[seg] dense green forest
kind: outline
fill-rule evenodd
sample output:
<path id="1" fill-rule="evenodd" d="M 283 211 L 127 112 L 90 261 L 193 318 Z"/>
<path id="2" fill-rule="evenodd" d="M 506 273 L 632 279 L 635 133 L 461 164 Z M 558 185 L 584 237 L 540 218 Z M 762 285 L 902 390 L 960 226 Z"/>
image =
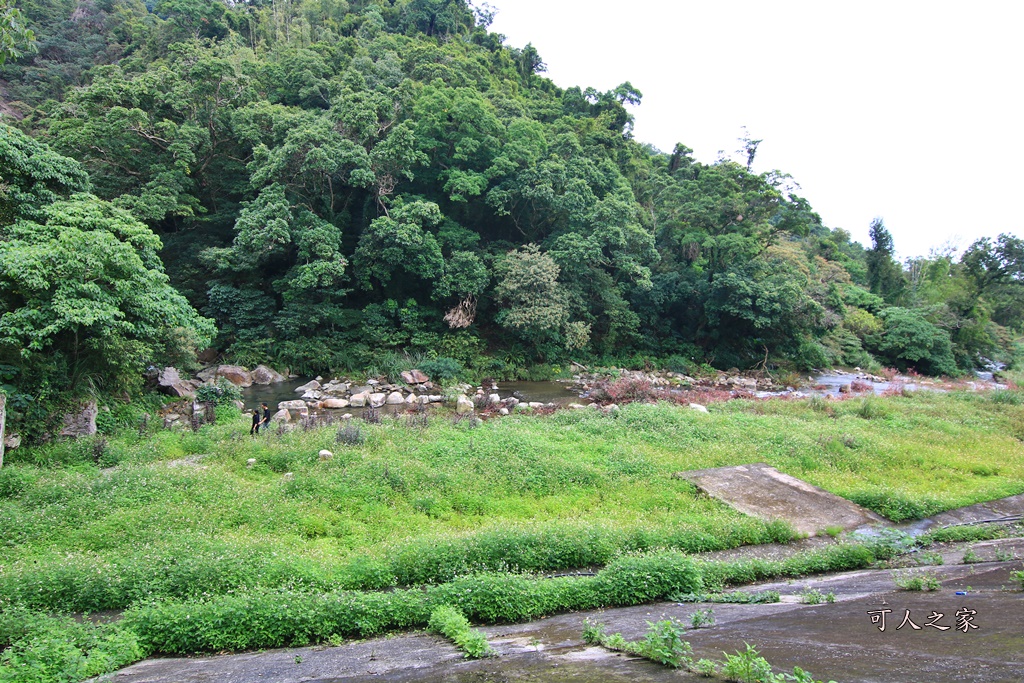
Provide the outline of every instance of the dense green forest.
<path id="1" fill-rule="evenodd" d="M 33 36 L 4 29 L 6 62 L 0 66 L 0 327 L 0 369 L 14 394 L 44 396 L 74 385 L 123 390 L 150 364 L 187 363 L 190 350 L 208 343 L 242 365 L 266 362 L 298 372 L 386 369 L 403 358 L 443 360 L 476 376 L 527 377 L 574 360 L 694 370 L 699 366 L 804 370 L 834 365 L 911 368 L 927 374 L 958 374 L 991 359 L 1011 361 L 1024 316 L 1024 241 L 1013 236 L 977 241 L 960 258 L 946 252 L 900 264 L 882 220 L 872 224 L 870 249 L 852 241 L 848 232 L 827 227 L 784 172 L 752 173 L 758 140 L 743 139 L 735 158 L 700 164 L 683 143 L 666 153 L 634 139 L 629 106 L 641 103 L 641 93 L 628 82 L 610 91 L 553 85 L 535 48 L 513 48 L 488 29 L 493 11 L 458 0 L 23 0 L 18 6 Z"/>

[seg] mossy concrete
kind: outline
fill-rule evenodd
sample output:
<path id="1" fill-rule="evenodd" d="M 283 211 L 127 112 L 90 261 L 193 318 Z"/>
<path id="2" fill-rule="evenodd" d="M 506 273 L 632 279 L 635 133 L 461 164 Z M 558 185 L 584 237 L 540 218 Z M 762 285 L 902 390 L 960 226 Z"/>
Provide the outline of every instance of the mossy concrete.
<path id="1" fill-rule="evenodd" d="M 680 472 L 673 476 L 692 482 L 706 494 L 727 504 L 740 512 L 766 520 L 782 520 L 788 522 L 799 533 L 813 536 L 829 528 L 838 528 L 846 531 L 872 524 L 887 524 L 886 520 L 873 512 L 797 478 L 783 473 L 763 462 L 746 465 Z"/>

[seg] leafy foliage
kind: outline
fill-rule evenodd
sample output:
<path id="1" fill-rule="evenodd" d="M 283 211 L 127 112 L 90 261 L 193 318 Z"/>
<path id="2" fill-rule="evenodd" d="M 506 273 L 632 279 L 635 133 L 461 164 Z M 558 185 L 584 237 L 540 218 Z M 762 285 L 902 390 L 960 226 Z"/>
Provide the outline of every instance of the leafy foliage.
<path id="1" fill-rule="evenodd" d="M 892 236 L 879 218 L 872 225 L 870 250 L 852 241 L 848 232 L 827 228 L 784 172 L 753 172 L 759 141 L 745 134 L 737 158 L 700 163 L 683 143 L 666 153 L 634 140 L 629 109 L 643 98 L 629 81 L 607 91 L 559 87 L 544 77 L 545 62 L 532 45 L 514 49 L 489 30 L 490 13 L 463 0 L 413 0 L 393 3 L 325 1 L 264 3 L 117 0 L 83 3 L 37 0 L 4 15 L 35 34 L 38 53 L 15 55 L 0 67 L 6 103 L 22 132 L 6 126 L 0 132 L 0 224 L 34 221 L 40 208 L 84 191 L 142 221 L 161 241 L 157 251 L 171 285 L 218 326 L 212 344 L 238 363 L 270 362 L 313 374 L 375 366 L 383 354 L 452 358 L 473 376 L 524 378 L 533 366 L 675 357 L 695 366 L 804 370 L 838 364 L 956 374 L 993 360 L 1009 362 L 1023 318 L 1020 239 L 1008 235 L 973 244 L 959 261 L 946 251 L 900 265 Z M 53 367 L 54 387 L 83 372 Z M 41 385 L 18 391 L 41 398 Z M 132 364 L 147 354 L 127 351 Z"/>

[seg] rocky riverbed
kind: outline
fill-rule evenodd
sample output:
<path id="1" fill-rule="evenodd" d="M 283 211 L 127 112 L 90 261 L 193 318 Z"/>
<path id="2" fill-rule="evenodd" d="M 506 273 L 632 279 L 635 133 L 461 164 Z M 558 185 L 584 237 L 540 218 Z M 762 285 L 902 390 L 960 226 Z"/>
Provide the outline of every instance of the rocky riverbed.
<path id="1" fill-rule="evenodd" d="M 732 371 L 699 378 L 676 372 L 650 372 L 612 368 L 591 372 L 580 366 L 571 379 L 543 382 L 495 382 L 487 379 L 481 385 L 439 383 L 417 368 L 401 373 L 401 380 L 393 382 L 385 378 L 301 378 L 285 375 L 262 365 L 251 370 L 236 365 L 212 365 L 185 379 L 177 369 L 168 367 L 154 374 L 155 383 L 164 393 L 194 402 L 198 390 L 205 384 L 227 381 L 244 390 L 241 409 L 253 409 L 266 402 L 274 411 L 272 423 L 285 426 L 323 414 L 342 421 L 375 409 L 393 413 L 424 409 L 431 405 L 449 405 L 457 414 L 499 417 L 518 411 L 551 411 L 559 408 L 616 411 L 619 404 L 637 401 L 668 400 L 704 413 L 708 404 L 741 398 L 752 399 L 819 396 L 834 398 L 923 390 L 981 390 L 1005 387 L 990 375 L 969 380 L 950 381 L 893 374 L 884 377 L 860 371 L 837 370 L 804 376 L 792 384 L 784 384 L 769 374 Z M 172 422 L 182 419 L 189 410 L 177 408 Z"/>

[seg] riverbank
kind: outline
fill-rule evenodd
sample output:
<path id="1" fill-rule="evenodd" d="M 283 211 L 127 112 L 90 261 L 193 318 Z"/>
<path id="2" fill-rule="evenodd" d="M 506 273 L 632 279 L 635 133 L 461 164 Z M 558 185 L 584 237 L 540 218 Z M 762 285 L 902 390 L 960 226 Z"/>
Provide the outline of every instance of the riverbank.
<path id="1" fill-rule="evenodd" d="M 786 526 L 747 517 L 701 495 L 689 483 L 671 476 L 680 471 L 761 461 L 899 521 L 1024 492 L 1024 402 L 1017 391 L 913 393 L 835 401 L 808 399 L 735 400 L 709 404 L 706 413 L 670 404 L 626 404 L 615 410 L 559 410 L 550 415 L 513 414 L 500 420 L 467 420 L 444 408 L 320 427 L 310 424 L 251 438 L 245 418 L 227 406 L 217 410 L 217 423 L 183 431 L 155 425 L 110 439 L 83 439 L 16 451 L 0 474 L 0 514 L 6 521 L 0 560 L 0 601 L 46 612 L 87 612 L 210 604 L 265 595 L 267 615 L 280 614 L 287 596 L 312 596 L 346 588 L 368 596 L 406 586 L 444 585 L 453 579 L 491 571 L 499 576 L 605 566 L 631 553 L 698 552 L 791 540 Z M 275 647 L 272 639 L 252 647 Z"/>
<path id="2" fill-rule="evenodd" d="M 777 594 L 777 602 L 739 604 L 667 602 L 562 615 L 520 624 L 489 626 L 482 629 L 498 658 L 468 662 L 457 648 L 439 636 L 423 632 L 347 643 L 338 646 L 291 649 L 243 655 L 185 659 L 152 659 L 119 672 L 122 683 L 196 683 L 207 680 L 273 680 L 279 683 L 338 680 L 385 680 L 421 683 L 440 681 L 665 681 L 692 680 L 676 671 L 588 644 L 583 637 L 585 623 L 601 623 L 609 633 L 622 633 L 627 640 L 643 639 L 650 623 L 670 619 L 690 627 L 682 637 L 693 647 L 693 658 L 721 661 L 724 653 L 743 651 L 750 643 L 779 671 L 800 667 L 822 678 L 848 683 L 886 681 L 913 683 L 925 679 L 939 683 L 1015 681 L 1024 663 L 1018 637 L 1024 625 L 1024 594 L 1011 574 L 1024 566 L 1024 541 L 1018 528 L 1009 538 L 972 543 L 948 543 L 930 547 L 926 557 L 901 556 L 903 567 L 921 567 L 939 583 L 935 592 L 900 591 L 897 583 L 910 569 L 869 569 L 744 586 L 745 594 Z M 897 630 L 907 609 L 923 632 L 928 614 L 943 613 L 951 633 L 934 629 L 916 634 L 909 625 Z M 976 611 L 977 634 L 954 631 L 955 613 L 966 608 Z M 872 624 L 869 612 L 890 609 L 885 632 Z M 692 627 L 694 614 L 708 614 L 699 628 Z M 807 596 L 822 595 L 818 603 Z"/>

